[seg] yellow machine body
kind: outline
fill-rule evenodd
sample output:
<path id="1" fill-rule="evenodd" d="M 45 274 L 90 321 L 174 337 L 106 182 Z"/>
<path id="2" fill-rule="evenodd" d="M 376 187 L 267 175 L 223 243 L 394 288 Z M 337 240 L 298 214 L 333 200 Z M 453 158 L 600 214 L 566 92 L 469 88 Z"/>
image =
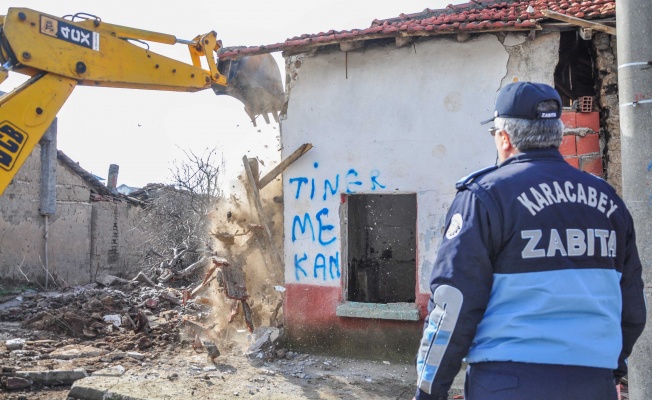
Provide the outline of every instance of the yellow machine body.
<path id="1" fill-rule="evenodd" d="M 172 35 L 105 23 L 98 18 L 85 18 L 80 21 L 60 18 L 25 8 L 10 8 L 6 16 L 0 16 L 0 83 L 5 80 L 11 70 L 31 77 L 23 85 L 0 97 L 0 196 L 51 123 L 76 85 L 190 92 L 213 88 L 217 94 L 227 94 L 237 98 L 245 104 L 245 109 L 254 122 L 257 115 L 271 112 L 276 119 L 283 101 L 280 72 L 276 64 L 269 66 L 270 55 L 257 56 L 232 62 L 244 76 L 256 65 L 267 65 L 263 71 L 256 71 L 261 78 L 230 75 L 232 83 L 218 70 L 217 53 L 221 47 L 214 31 L 198 36 L 191 41 L 179 40 Z M 179 43 L 188 45 L 191 63 L 182 62 L 150 51 L 146 42 L 155 42 L 172 45 Z M 244 81 L 251 86 L 250 79 L 265 80 L 263 86 L 274 100 L 260 105 L 262 97 L 258 91 L 255 98 L 242 97 L 243 89 L 233 93 L 235 82 Z M 202 68 L 202 59 L 209 69 Z"/>

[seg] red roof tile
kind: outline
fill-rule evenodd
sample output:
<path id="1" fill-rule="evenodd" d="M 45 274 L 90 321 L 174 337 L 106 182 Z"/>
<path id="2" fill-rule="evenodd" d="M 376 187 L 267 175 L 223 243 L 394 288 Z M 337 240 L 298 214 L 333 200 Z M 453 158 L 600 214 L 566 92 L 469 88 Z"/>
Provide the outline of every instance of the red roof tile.
<path id="1" fill-rule="evenodd" d="M 402 14 L 397 17 L 383 20 L 374 20 L 369 28 L 338 31 L 332 30 L 311 35 L 307 34 L 288 39 L 284 42 L 268 45 L 243 48 L 225 48 L 219 57 L 225 59 L 277 51 L 301 51 L 314 47 L 345 42 L 374 39 L 386 37 L 411 36 L 425 36 L 463 32 L 479 32 L 513 30 L 528 30 L 540 28 L 539 22 L 547 19 L 540 11 L 548 10 L 583 19 L 601 19 L 615 16 L 616 0 L 512 0 L 508 1 L 494 0 L 472 0 L 468 3 L 448 6 L 444 9 L 426 9 L 421 12 L 410 14 Z"/>

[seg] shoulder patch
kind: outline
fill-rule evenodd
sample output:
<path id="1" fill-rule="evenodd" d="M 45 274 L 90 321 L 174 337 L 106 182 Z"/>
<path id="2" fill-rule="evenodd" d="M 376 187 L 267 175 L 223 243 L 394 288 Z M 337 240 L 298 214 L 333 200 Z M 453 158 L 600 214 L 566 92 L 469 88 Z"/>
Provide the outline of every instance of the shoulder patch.
<path id="1" fill-rule="evenodd" d="M 468 184 L 472 183 L 476 178 L 492 171 L 496 170 L 499 167 L 494 165 L 494 166 L 487 167 L 476 171 L 464 177 L 458 181 L 455 186 L 457 190 L 461 190 L 466 188 Z"/>
<path id="2" fill-rule="evenodd" d="M 448 228 L 446 234 L 446 238 L 451 239 L 458 235 L 460 232 L 462 228 L 463 224 L 463 219 L 461 213 L 457 213 L 452 216 L 452 217 Z"/>

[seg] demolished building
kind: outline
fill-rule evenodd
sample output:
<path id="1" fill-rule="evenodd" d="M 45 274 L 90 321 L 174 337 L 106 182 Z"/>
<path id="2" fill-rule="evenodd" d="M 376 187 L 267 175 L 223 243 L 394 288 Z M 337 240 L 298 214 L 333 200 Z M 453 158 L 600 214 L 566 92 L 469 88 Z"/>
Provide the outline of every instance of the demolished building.
<path id="1" fill-rule="evenodd" d="M 108 274 L 121 276 L 130 275 L 140 256 L 136 238 L 141 234 L 135 223 L 141 201 L 112 192 L 92 174 L 85 170 L 64 153 L 56 148 L 56 119 L 36 150 L 30 156 L 0 199 L 0 258 L 1 274 L 3 280 L 61 287 L 72 286 L 92 282 L 99 276 Z"/>
<path id="2" fill-rule="evenodd" d="M 563 97 L 566 131 L 561 150 L 566 160 L 576 167 L 607 179 L 615 188 L 620 189 L 620 158 L 615 40 L 615 0 L 564 1 L 542 0 L 534 1 L 478 1 L 376 21 L 366 28 L 303 35 L 276 44 L 225 51 L 223 59 L 283 50 L 286 66 L 286 102 L 280 123 L 283 158 L 308 141 L 315 147 L 283 172 L 284 209 L 285 327 L 292 344 L 301 347 L 362 357 L 411 359 L 415 353 L 429 296 L 428 279 L 444 229 L 446 211 L 455 193 L 455 180 L 497 161 L 487 131 L 478 123 L 491 114 L 498 89 L 515 80 L 543 82 L 555 86 Z"/>

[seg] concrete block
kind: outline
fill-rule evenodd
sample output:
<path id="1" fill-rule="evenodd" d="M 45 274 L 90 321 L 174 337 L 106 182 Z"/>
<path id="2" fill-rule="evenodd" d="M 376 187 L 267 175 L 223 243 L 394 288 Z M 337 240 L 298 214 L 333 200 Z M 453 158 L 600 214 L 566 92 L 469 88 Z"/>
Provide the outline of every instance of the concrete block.
<path id="1" fill-rule="evenodd" d="M 80 379 L 87 377 L 88 373 L 83 369 L 76 369 L 72 370 L 57 370 L 35 371 L 20 371 L 16 372 L 16 376 L 26 379 L 38 384 L 47 385 L 70 385 Z"/>
<path id="2" fill-rule="evenodd" d="M 11 377 L 7 377 L 6 384 L 6 389 L 9 390 L 17 390 L 26 388 L 31 386 L 32 382 L 30 380 L 23 378 L 19 377 L 15 377 L 9 376 Z"/>
<path id="3" fill-rule="evenodd" d="M 126 371 L 124 367 L 120 365 L 116 365 L 118 366 L 114 366 L 93 372 L 91 375 L 92 376 L 118 377 L 124 375 L 125 371 Z"/>
<path id="4" fill-rule="evenodd" d="M 137 360 L 143 360 L 145 357 L 145 355 L 141 353 L 135 352 L 127 352 L 126 355 Z"/>
<path id="5" fill-rule="evenodd" d="M 415 305 L 411 303 L 393 303 L 387 304 L 369 303 L 347 302 L 338 306 L 336 310 L 336 315 L 342 317 L 372 318 L 375 319 L 401 320 L 418 321 L 419 318 L 418 311 Z"/>
<path id="6" fill-rule="evenodd" d="M 22 349 L 25 343 L 25 339 L 22 339 L 19 338 L 15 339 L 11 339 L 6 341 L 5 343 L 6 349 L 10 351 Z"/>
<path id="7" fill-rule="evenodd" d="M 66 360 L 71 359 L 86 357 L 95 357 L 100 356 L 106 353 L 106 350 L 100 349 L 90 346 L 73 345 L 69 345 L 60 348 L 50 353 L 50 358 Z"/>

